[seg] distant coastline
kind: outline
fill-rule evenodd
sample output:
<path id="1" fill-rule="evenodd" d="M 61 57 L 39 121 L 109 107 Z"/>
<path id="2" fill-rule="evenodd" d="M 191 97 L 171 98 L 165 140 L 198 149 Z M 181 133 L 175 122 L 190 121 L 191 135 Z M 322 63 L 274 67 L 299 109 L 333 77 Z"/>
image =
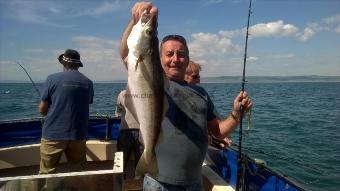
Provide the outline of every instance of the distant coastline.
<path id="1" fill-rule="evenodd" d="M 249 83 L 273 83 L 292 82 L 340 82 L 340 76 L 326 76 L 310 75 L 308 76 L 246 76 L 246 81 Z M 218 77 L 206 77 L 201 79 L 202 84 L 203 83 L 238 83 L 242 82 L 242 77 L 240 76 L 222 76 Z"/>
<path id="2" fill-rule="evenodd" d="M 245 80 L 249 83 L 269 83 L 296 82 L 340 82 L 340 76 L 326 76 L 312 75 L 309 75 L 305 76 L 247 76 Z M 220 76 L 218 77 L 202 77 L 201 79 L 201 83 L 240 83 L 243 77 L 239 76 Z M 16 80 L 0 80 L 0 83 L 30 83 L 30 81 Z M 110 81 L 94 81 L 94 83 L 125 83 L 128 81 L 124 80 L 114 80 Z M 38 81 L 34 83 L 42 83 L 44 82 Z"/>

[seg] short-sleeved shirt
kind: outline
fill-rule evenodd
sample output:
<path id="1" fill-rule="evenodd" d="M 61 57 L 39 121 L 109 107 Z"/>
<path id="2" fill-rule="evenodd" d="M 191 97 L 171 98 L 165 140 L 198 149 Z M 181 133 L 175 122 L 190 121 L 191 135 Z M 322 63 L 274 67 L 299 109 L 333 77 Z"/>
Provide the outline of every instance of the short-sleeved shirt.
<path id="1" fill-rule="evenodd" d="M 86 139 L 88 128 L 89 108 L 89 104 L 93 102 L 93 82 L 77 70 L 67 70 L 65 71 L 49 75 L 45 82 L 41 100 L 49 103 L 49 108 L 42 129 L 42 138 L 49 140 L 81 140 Z"/>
<path id="2" fill-rule="evenodd" d="M 171 81 L 169 88 L 166 92 L 169 108 L 165 117 L 162 123 L 162 135 L 156 147 L 156 154 L 159 171 L 158 177 L 155 177 L 158 181 L 170 184 L 181 185 L 188 185 L 200 182 L 201 178 L 201 170 L 208 146 L 207 122 L 216 118 L 214 111 L 214 106 L 207 93 L 203 88 L 195 85 L 190 85 L 186 83 L 182 83 Z"/>
<path id="3" fill-rule="evenodd" d="M 115 115 L 121 118 L 121 129 L 129 129 L 127 128 L 139 129 L 140 125 L 139 124 L 130 111 L 125 108 L 125 106 L 124 102 L 126 94 L 126 90 L 122 90 L 119 94 L 117 100 L 116 106 Z"/>

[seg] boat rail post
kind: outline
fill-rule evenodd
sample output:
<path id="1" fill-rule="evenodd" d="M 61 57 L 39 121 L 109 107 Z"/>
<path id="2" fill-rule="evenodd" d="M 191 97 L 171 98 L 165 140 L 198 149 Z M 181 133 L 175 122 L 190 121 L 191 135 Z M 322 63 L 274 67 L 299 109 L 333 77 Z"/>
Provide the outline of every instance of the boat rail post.
<path id="1" fill-rule="evenodd" d="M 106 130 L 105 137 L 105 141 L 110 141 L 112 138 L 112 123 L 108 114 L 106 117 Z"/>

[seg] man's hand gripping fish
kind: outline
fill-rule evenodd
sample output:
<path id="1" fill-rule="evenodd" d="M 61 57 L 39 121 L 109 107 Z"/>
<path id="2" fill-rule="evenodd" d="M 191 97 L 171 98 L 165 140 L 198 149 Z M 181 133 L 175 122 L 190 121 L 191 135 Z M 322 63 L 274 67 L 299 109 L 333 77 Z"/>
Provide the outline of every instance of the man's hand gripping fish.
<path id="1" fill-rule="evenodd" d="M 155 154 L 155 147 L 158 141 L 160 135 L 162 119 L 167 108 L 167 102 L 164 93 L 164 82 L 166 79 L 160 62 L 157 33 L 157 17 L 147 13 L 143 12 L 139 21 L 133 27 L 127 41 L 127 45 L 129 50 L 127 59 L 128 73 L 128 78 L 127 93 L 125 99 L 126 108 L 131 112 L 140 124 L 140 130 L 144 144 L 144 151 L 136 167 L 136 175 L 141 176 L 147 173 L 151 174 L 153 176 L 157 176 L 158 172 L 157 161 Z"/>

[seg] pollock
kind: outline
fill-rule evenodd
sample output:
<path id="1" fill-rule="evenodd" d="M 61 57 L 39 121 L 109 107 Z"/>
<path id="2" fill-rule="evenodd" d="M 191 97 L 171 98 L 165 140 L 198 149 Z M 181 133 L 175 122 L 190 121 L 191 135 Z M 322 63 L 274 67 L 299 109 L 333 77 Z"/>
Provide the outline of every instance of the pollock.
<path id="1" fill-rule="evenodd" d="M 140 125 L 140 130 L 144 145 L 144 151 L 136 167 L 136 175 L 141 176 L 148 173 L 156 177 L 158 173 L 157 160 L 155 154 L 155 147 L 161 134 L 161 125 L 163 117 L 167 107 L 167 102 L 164 93 L 165 75 L 160 62 L 157 32 L 157 18 L 148 13 L 143 12 L 140 19 L 133 27 L 127 40 L 127 44 L 129 51 L 127 59 L 128 74 L 127 95 L 124 101 L 125 103 L 126 109 L 130 111 Z"/>

